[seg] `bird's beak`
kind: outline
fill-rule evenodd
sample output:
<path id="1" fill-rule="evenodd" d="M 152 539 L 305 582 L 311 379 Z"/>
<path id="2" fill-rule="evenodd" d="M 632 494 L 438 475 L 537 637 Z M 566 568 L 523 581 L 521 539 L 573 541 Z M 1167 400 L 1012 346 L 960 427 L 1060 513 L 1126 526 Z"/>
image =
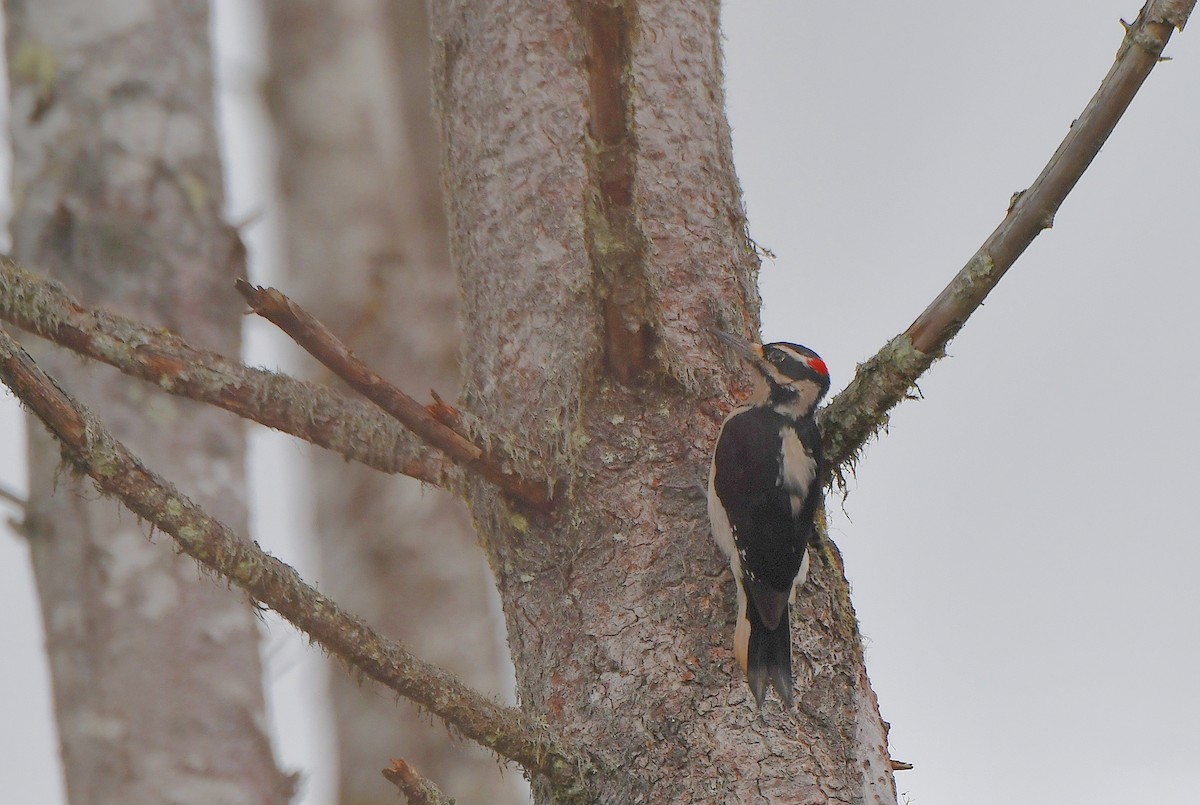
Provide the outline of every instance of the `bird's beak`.
<path id="1" fill-rule="evenodd" d="M 761 366 L 763 360 L 762 355 L 762 346 L 748 341 L 715 328 L 711 328 L 711 332 L 734 350 L 737 355 L 755 366 Z"/>

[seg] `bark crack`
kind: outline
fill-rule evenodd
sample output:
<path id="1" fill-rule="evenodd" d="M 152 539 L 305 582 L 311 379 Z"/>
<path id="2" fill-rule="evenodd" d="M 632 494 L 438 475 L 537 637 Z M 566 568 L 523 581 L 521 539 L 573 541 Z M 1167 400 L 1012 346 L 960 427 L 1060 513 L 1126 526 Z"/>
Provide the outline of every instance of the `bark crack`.
<path id="1" fill-rule="evenodd" d="M 639 220 L 636 206 L 637 140 L 633 125 L 631 38 L 638 14 L 632 0 L 583 0 L 578 13 L 586 46 L 589 116 L 585 236 L 593 269 L 598 276 L 604 321 L 606 362 L 611 375 L 623 385 L 639 385 L 651 371 L 654 336 L 653 307 L 647 275 L 648 239 Z"/>

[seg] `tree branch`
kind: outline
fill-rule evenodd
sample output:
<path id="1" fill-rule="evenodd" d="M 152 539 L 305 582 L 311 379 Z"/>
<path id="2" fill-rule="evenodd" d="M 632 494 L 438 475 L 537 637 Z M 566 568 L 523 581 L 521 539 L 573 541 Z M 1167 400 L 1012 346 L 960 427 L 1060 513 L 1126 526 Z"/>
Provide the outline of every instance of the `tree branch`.
<path id="1" fill-rule="evenodd" d="M 1158 63 L 1174 28 L 1183 29 L 1196 0 L 1149 0 L 1126 32 L 1114 65 L 1045 168 L 1029 188 L 1013 197 L 1006 217 L 950 283 L 905 332 L 895 337 L 869 360 L 859 366 L 854 379 L 820 414 L 828 463 L 840 482 L 843 469 L 851 469 L 864 443 L 887 424 L 889 411 L 910 393 L 917 379 L 944 353 L 945 347 L 1038 234 L 1052 226 L 1054 215 L 1105 142 L 1154 66 Z"/>
<path id="2" fill-rule="evenodd" d="M 455 800 L 447 796 L 431 781 L 402 759 L 392 759 L 390 767 L 381 771 L 383 776 L 394 784 L 410 805 L 455 805 Z"/>
<path id="3" fill-rule="evenodd" d="M 514 708 L 505 707 L 475 692 L 448 673 L 417 658 L 399 644 L 386 639 L 307 584 L 290 567 L 253 544 L 241 541 L 226 527 L 141 464 L 90 412 L 75 403 L 6 332 L 0 329 L 0 378 L 63 444 L 65 457 L 79 470 L 91 476 L 104 494 L 119 498 L 130 510 L 172 536 L 181 549 L 206 567 L 250 593 L 252 598 L 270 607 L 334 655 L 403 696 L 429 709 L 465 736 L 549 780 L 561 798 L 570 800 L 583 798 L 590 766 L 582 755 Z"/>
<path id="4" fill-rule="evenodd" d="M 546 484 L 533 483 L 505 469 L 499 460 L 441 421 L 425 407 L 378 375 L 359 359 L 322 323 L 277 289 L 254 286 L 242 279 L 235 285 L 254 312 L 277 325 L 303 348 L 348 384 L 427 443 L 443 451 L 452 461 L 492 482 L 513 497 L 535 507 L 544 507 L 547 502 Z"/>
<path id="5" fill-rule="evenodd" d="M 99 308 L 85 308 L 57 282 L 21 268 L 6 258 L 0 259 L 0 318 L 87 357 L 106 363 L 126 374 L 146 380 L 165 392 L 215 405 L 237 415 L 310 442 L 387 473 L 400 473 L 443 488 L 454 488 L 459 471 L 447 460 L 416 442 L 412 435 L 368 404 L 335 393 L 320 386 L 261 369 L 250 368 L 217 353 L 193 348 L 185 340 L 164 330 L 152 328 Z"/>
<path id="6" fill-rule="evenodd" d="M 4 485 L 0 485 L 0 500 L 4 500 L 20 509 L 23 511 L 27 508 L 27 501 L 21 496 L 14 492 Z"/>

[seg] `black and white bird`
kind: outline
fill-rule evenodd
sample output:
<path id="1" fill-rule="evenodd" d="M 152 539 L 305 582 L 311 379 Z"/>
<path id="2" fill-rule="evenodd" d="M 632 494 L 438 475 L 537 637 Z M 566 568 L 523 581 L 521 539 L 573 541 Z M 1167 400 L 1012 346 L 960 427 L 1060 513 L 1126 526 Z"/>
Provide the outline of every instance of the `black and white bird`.
<path id="1" fill-rule="evenodd" d="M 765 699 L 768 680 L 789 710 L 793 705 L 789 611 L 797 587 L 805 581 L 809 563 L 807 548 L 814 535 L 814 518 L 823 498 L 821 483 L 823 460 L 821 436 L 813 413 L 831 385 L 826 365 L 816 353 L 803 346 L 783 342 L 759 345 L 716 330 L 712 331 L 752 368 L 754 392 L 747 402 L 732 411 L 723 424 L 713 456 L 708 495 L 709 514 L 715 539 L 728 557 L 737 587 L 738 613 L 733 646 L 759 708 Z"/>

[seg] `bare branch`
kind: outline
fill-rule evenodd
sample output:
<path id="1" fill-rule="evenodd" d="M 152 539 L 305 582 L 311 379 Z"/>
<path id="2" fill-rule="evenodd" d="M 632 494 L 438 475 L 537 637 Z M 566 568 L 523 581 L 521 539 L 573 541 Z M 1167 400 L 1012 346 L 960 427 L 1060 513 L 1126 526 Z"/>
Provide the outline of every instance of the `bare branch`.
<path id="1" fill-rule="evenodd" d="M 403 696 L 429 709 L 465 736 L 551 781 L 562 799 L 583 798 L 589 766 L 585 758 L 516 709 L 502 706 L 474 691 L 448 673 L 417 658 L 399 644 L 386 639 L 307 584 L 293 569 L 254 544 L 241 541 L 226 527 L 141 464 L 90 412 L 75 403 L 6 332 L 0 329 L 0 378 L 63 444 L 65 455 L 77 469 L 92 477 L 102 493 L 119 498 L 130 510 L 172 536 L 181 549 L 210 570 L 247 591 L 254 599 L 270 607 L 334 655 Z"/>
<path id="2" fill-rule="evenodd" d="M 264 370 L 251 368 L 213 352 L 194 348 L 181 338 L 161 329 L 154 329 L 102 309 L 85 308 L 57 282 L 20 268 L 6 258 L 0 260 L 0 318 L 53 342 L 149 382 L 169 393 L 209 403 L 235 414 L 318 445 L 384 472 L 404 474 L 441 487 L 455 487 L 458 471 L 450 462 L 416 442 L 411 434 L 371 406 L 316 385 Z"/>
<path id="3" fill-rule="evenodd" d="M 303 348 L 353 388 L 409 429 L 428 444 L 441 450 L 454 462 L 494 483 L 510 495 L 532 506 L 541 507 L 547 504 L 546 484 L 533 483 L 503 468 L 502 464 L 464 436 L 446 425 L 426 408 L 391 384 L 364 364 L 322 323 L 277 289 L 253 286 L 244 280 L 237 280 L 237 288 L 255 312 L 277 325 Z"/>
<path id="4" fill-rule="evenodd" d="M 392 759 L 390 767 L 381 771 L 383 776 L 397 787 L 401 794 L 405 796 L 410 805 L 454 805 L 455 800 L 447 796 L 433 783 L 402 759 Z"/>
<path id="5" fill-rule="evenodd" d="M 1105 142 L 1160 57 L 1174 27 L 1182 30 L 1196 0 L 1149 0 L 1133 24 L 1128 25 L 1114 65 L 1045 168 L 1029 188 L 1013 197 L 1006 217 L 950 283 L 905 332 L 893 339 L 859 368 L 853 381 L 822 412 L 821 419 L 829 465 L 840 479 L 842 470 L 853 465 L 858 452 L 868 439 L 886 425 L 890 409 L 911 393 L 916 380 L 943 354 L 945 347 L 1041 230 L 1052 227 L 1054 215 Z"/>

